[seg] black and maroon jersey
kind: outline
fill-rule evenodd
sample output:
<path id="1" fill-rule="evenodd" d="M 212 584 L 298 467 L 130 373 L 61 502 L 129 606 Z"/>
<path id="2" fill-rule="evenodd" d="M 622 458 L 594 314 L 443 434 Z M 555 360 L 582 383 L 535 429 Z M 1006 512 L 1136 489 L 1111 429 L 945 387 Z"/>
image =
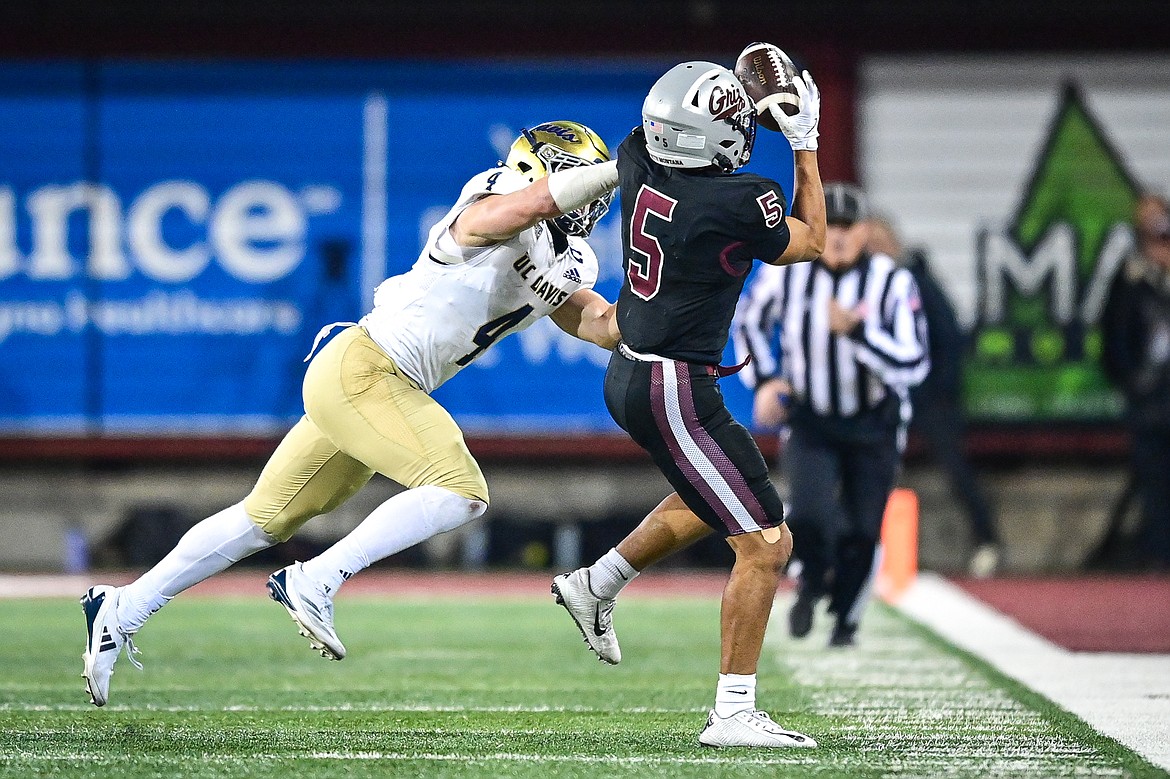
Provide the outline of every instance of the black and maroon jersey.
<path id="1" fill-rule="evenodd" d="M 619 146 L 618 159 L 625 278 L 618 300 L 618 320 L 624 343 L 636 351 L 694 363 L 718 365 L 723 353 L 736 304 L 754 259 L 773 260 L 785 251 L 791 238 L 785 220 L 786 199 L 778 183 L 751 173 L 722 174 L 713 168 L 690 171 L 659 165 L 648 156 L 643 129 L 638 128 Z"/>

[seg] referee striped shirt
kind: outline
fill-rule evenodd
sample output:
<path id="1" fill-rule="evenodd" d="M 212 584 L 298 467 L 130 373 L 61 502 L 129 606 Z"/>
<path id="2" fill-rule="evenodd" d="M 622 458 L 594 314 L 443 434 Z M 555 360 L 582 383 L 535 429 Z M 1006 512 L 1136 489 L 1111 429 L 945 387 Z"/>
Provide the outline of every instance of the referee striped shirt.
<path id="1" fill-rule="evenodd" d="M 897 266 L 886 254 L 865 255 L 850 268 L 834 273 L 821 260 L 784 266 L 762 265 L 748 291 L 740 299 L 733 336 L 738 359 L 753 358 L 740 374 L 751 389 L 770 378 L 784 377 L 792 384 L 794 400 L 808 406 L 819 416 L 850 417 L 878 406 L 891 393 L 905 402 L 909 388 L 922 382 L 930 369 L 926 325 L 917 286 L 910 272 Z M 842 307 L 859 310 L 863 323 L 847 335 L 833 334 L 829 328 L 829 300 L 835 298 Z M 776 328 L 780 329 L 780 354 L 776 355 L 773 345 Z"/>

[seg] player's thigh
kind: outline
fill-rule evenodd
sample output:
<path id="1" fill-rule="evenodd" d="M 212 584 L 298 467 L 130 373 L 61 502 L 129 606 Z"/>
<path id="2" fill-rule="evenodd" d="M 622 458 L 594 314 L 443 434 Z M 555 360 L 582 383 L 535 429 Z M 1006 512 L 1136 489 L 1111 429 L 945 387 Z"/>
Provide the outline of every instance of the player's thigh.
<path id="1" fill-rule="evenodd" d="M 615 349 L 608 363 L 603 386 L 603 397 L 612 419 L 624 430 L 630 433 L 636 442 L 641 443 L 628 421 L 631 417 L 637 419 L 651 413 L 649 402 L 648 386 L 650 369 L 648 364 L 637 362 L 622 355 L 619 351 Z"/>
<path id="2" fill-rule="evenodd" d="M 361 328 L 348 328 L 316 356 L 305 377 L 304 395 L 307 414 L 340 449 L 372 469 L 409 488 L 427 485 L 441 486 L 470 499 L 488 501 L 488 491 L 481 469 L 467 448 L 462 432 L 446 410 L 407 378 Z"/>
<path id="3" fill-rule="evenodd" d="M 286 540 L 310 518 L 331 511 L 357 492 L 371 477 L 372 471 L 361 462 L 340 451 L 326 435 L 307 417 L 303 417 L 283 439 L 263 469 L 253 489 L 244 501 L 246 513 L 264 530 L 280 540 Z"/>
<path id="4" fill-rule="evenodd" d="M 630 436 L 651 454 L 652 458 L 691 510 L 725 537 L 777 526 L 783 521 L 783 507 L 768 477 L 766 464 L 749 432 L 730 417 L 713 378 L 706 375 L 705 369 L 678 362 L 644 364 L 636 368 L 631 383 L 637 391 L 627 391 L 623 400 Z"/>

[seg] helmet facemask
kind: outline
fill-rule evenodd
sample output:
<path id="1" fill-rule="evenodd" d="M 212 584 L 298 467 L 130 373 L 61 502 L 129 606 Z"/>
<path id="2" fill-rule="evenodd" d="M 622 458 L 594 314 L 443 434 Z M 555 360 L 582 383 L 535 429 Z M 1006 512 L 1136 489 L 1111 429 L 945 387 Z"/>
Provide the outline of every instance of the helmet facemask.
<path id="1" fill-rule="evenodd" d="M 749 104 L 748 109 L 724 120 L 736 132 L 742 135 L 744 146 L 737 163 L 733 163 L 724 153 L 716 153 L 714 157 L 714 163 L 723 173 L 730 173 L 747 164 L 750 160 L 758 127 L 756 110 Z M 730 147 L 735 144 L 723 140 L 722 145 Z"/>
<path id="2" fill-rule="evenodd" d="M 514 142 L 506 164 L 533 181 L 553 172 L 608 161 L 610 156 L 604 142 L 588 128 L 578 123 L 561 121 L 541 124 L 521 131 L 521 137 Z M 614 196 L 612 192 L 584 206 L 550 220 L 566 235 L 587 237 L 600 219 L 608 212 Z"/>

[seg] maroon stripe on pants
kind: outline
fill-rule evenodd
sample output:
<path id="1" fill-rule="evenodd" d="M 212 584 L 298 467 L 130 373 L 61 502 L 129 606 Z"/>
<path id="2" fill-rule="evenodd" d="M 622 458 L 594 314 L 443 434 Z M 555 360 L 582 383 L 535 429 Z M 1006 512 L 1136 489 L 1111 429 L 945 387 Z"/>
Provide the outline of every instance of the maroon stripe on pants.
<path id="1" fill-rule="evenodd" d="M 717 495 L 714 490 L 700 475 L 683 451 L 671 427 L 667 416 L 664 372 L 662 363 L 656 361 L 651 364 L 650 394 L 653 414 L 660 433 L 671 453 L 673 460 L 689 483 L 696 489 L 707 503 L 718 515 L 732 535 L 744 533 L 744 529 Z M 675 363 L 677 372 L 680 365 L 685 372 L 687 368 L 686 363 Z"/>
<path id="2" fill-rule="evenodd" d="M 722 448 L 698 420 L 689 371 L 684 371 L 679 380 L 679 399 L 684 423 L 694 442 L 715 467 L 752 518 L 761 528 L 772 526 L 772 522 L 755 494 L 750 488 L 740 470 L 730 459 Z M 686 363 L 678 364 L 685 369 Z"/>

